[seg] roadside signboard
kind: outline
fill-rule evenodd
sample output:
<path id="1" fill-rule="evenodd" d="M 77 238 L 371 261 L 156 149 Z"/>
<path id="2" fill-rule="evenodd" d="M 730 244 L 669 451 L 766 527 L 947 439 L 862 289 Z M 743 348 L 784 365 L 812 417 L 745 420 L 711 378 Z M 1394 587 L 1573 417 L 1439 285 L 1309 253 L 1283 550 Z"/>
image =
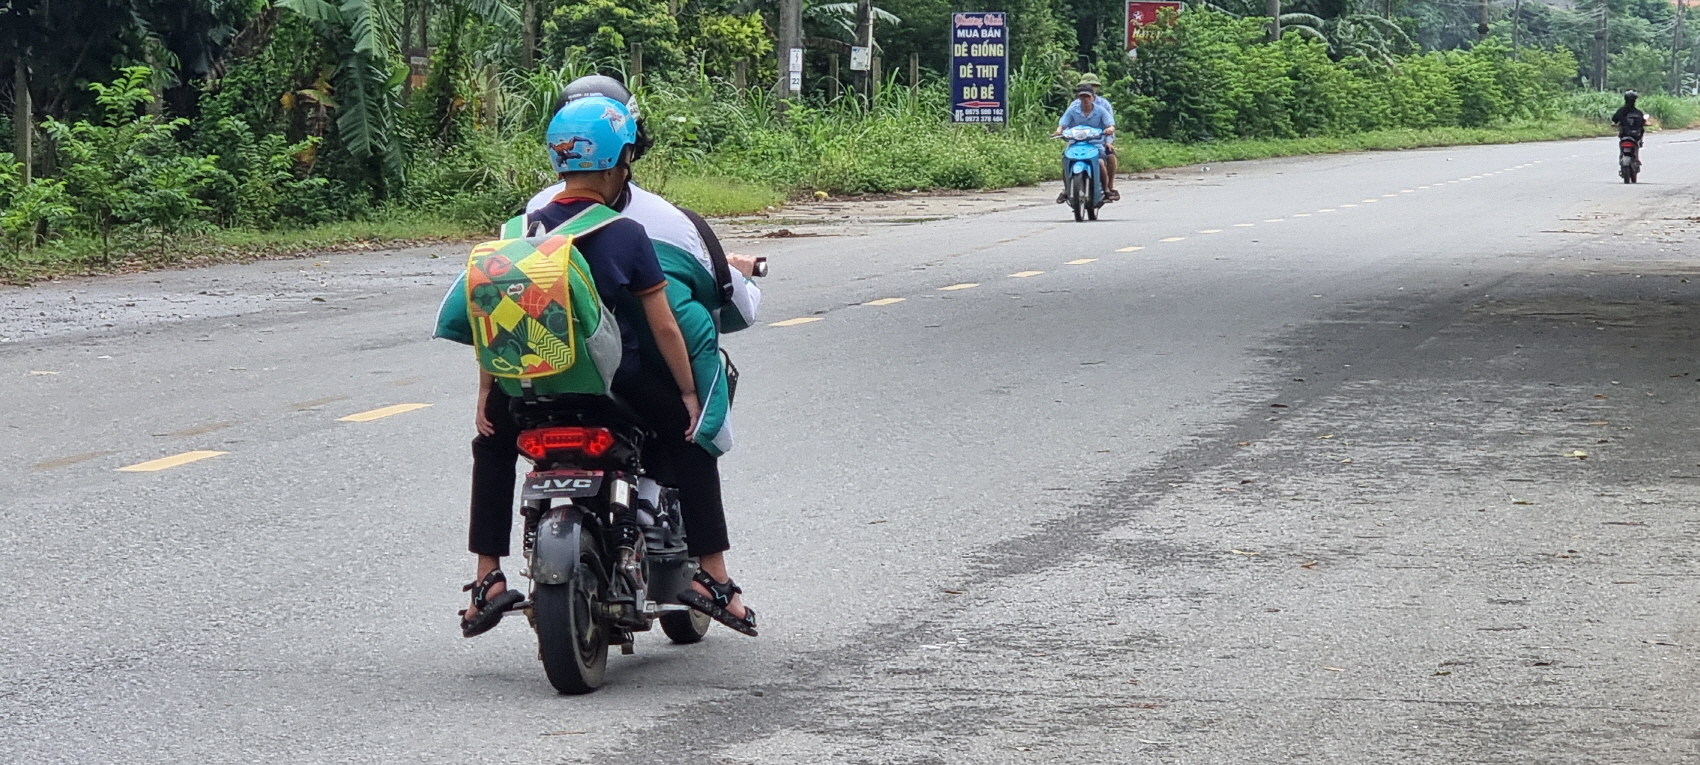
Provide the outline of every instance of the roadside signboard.
<path id="1" fill-rule="evenodd" d="M 1140 28 L 1155 22 L 1160 9 L 1171 8 L 1178 12 L 1182 9 L 1182 3 L 1166 0 L 1128 0 L 1126 4 L 1125 47 L 1128 52 L 1137 48 L 1137 33 Z"/>
<path id="2" fill-rule="evenodd" d="M 788 90 L 793 94 L 800 94 L 802 87 L 802 76 L 804 52 L 804 48 L 790 48 L 788 58 Z"/>
<path id="3" fill-rule="evenodd" d="M 1003 123 L 1007 122 L 1008 58 L 1009 36 L 1004 12 L 965 12 L 953 14 L 951 44 L 951 85 L 952 121 L 959 123 Z"/>
<path id="4" fill-rule="evenodd" d="M 852 46 L 850 57 L 850 69 L 853 71 L 869 71 L 871 68 L 871 48 L 860 46 Z"/>

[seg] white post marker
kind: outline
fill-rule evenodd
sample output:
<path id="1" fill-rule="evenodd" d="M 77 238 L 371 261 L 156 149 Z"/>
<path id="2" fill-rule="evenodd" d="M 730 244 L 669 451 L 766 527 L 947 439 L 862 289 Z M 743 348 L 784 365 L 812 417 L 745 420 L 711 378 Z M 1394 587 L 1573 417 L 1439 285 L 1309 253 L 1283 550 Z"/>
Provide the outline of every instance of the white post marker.
<path id="1" fill-rule="evenodd" d="M 789 52 L 788 85 L 789 91 L 794 94 L 800 93 L 802 85 L 802 77 L 804 48 L 791 48 Z"/>

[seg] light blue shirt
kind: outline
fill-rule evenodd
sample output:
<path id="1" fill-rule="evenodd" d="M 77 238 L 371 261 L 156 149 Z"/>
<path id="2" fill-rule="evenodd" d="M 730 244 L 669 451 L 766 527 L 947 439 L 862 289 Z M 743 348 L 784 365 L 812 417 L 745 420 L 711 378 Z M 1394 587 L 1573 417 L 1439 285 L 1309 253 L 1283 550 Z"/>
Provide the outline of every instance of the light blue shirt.
<path id="1" fill-rule="evenodd" d="M 1114 114 L 1113 107 L 1107 99 L 1101 96 L 1096 96 L 1094 103 L 1094 113 L 1101 111 L 1105 112 L 1110 124 L 1114 125 Z M 1072 112 L 1078 116 L 1082 116 L 1078 98 L 1072 100 L 1063 115 L 1063 119 L 1059 121 L 1059 126 L 1068 127 L 1061 123 L 1066 120 L 1069 113 Z"/>
<path id="2" fill-rule="evenodd" d="M 1077 126 L 1084 125 L 1104 130 L 1115 125 L 1113 112 L 1102 99 L 1095 99 L 1094 107 L 1090 115 L 1084 113 L 1080 107 L 1080 103 L 1077 99 L 1072 102 L 1059 119 L 1059 129 L 1064 130 Z M 1113 141 L 1114 135 L 1107 135 L 1101 139 L 1107 142 Z"/>

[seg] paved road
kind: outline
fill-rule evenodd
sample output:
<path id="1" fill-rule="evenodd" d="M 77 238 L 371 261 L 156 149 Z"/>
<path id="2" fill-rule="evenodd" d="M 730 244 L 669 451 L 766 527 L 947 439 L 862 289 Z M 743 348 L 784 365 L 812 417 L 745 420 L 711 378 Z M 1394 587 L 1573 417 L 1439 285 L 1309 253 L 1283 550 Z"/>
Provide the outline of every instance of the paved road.
<path id="1" fill-rule="evenodd" d="M 431 248 L 67 282 L 0 291 L 0 493 L 0 752 L 16 763 L 622 762 L 1681 763 L 1700 759 L 1700 500 L 1697 216 L 1700 141 L 1677 132 L 1650 139 L 1644 184 L 1617 183 L 1610 140 L 1234 163 L 1128 181 L 1101 223 L 1075 225 L 1037 189 L 1024 207 L 942 220 L 819 229 L 825 236 L 739 242 L 773 261 L 764 325 L 728 341 L 743 371 L 736 451 L 725 461 L 738 575 L 766 620 L 756 641 L 720 629 L 693 648 L 643 635 L 634 656 L 612 658 L 609 685 L 589 698 L 553 694 L 521 620 L 468 642 L 453 627 L 471 560 L 462 551 L 473 363 L 463 348 L 425 339 L 437 298 L 458 267 L 459 248 Z"/>

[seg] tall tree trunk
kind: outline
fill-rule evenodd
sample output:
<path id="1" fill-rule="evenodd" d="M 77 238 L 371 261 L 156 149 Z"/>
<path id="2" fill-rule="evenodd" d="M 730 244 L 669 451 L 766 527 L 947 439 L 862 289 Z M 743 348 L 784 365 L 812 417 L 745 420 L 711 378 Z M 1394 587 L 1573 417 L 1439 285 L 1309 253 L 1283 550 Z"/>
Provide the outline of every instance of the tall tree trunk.
<path id="1" fill-rule="evenodd" d="M 22 164 L 21 175 L 23 183 L 28 184 L 32 178 L 33 164 L 33 110 L 27 62 L 21 55 L 15 61 L 14 98 L 13 124 L 15 133 L 14 148 L 15 160 Z"/>
<path id="2" fill-rule="evenodd" d="M 1267 12 L 1271 18 L 1270 31 L 1270 37 L 1271 41 L 1278 41 L 1281 37 L 1281 28 L 1280 23 L 1281 5 L 1280 0 L 1268 0 L 1267 7 Z"/>
<path id="3" fill-rule="evenodd" d="M 537 37 L 537 24 L 538 0 L 525 0 L 523 7 L 521 65 L 524 70 L 531 71 L 535 66 L 535 57 Z"/>

